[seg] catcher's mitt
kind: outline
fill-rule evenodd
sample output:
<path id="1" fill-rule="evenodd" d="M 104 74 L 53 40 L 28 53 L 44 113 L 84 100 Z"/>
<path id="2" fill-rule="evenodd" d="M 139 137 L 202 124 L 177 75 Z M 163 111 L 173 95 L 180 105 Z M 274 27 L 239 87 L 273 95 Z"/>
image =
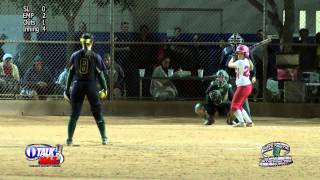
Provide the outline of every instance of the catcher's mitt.
<path id="1" fill-rule="evenodd" d="M 220 105 L 222 102 L 222 96 L 220 91 L 218 90 L 214 90 L 210 92 L 209 95 L 210 98 L 215 105 Z"/>

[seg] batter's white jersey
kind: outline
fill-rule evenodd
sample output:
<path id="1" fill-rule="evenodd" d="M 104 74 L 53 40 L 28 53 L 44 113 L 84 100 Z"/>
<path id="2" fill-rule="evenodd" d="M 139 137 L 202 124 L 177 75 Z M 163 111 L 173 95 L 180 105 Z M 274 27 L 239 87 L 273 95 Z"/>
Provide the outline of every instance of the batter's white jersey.
<path id="1" fill-rule="evenodd" d="M 235 62 L 235 63 L 237 67 L 235 70 L 236 72 L 236 85 L 239 86 L 245 86 L 251 84 L 250 77 L 250 64 L 248 59 L 246 58 L 244 59 L 240 59 Z"/>

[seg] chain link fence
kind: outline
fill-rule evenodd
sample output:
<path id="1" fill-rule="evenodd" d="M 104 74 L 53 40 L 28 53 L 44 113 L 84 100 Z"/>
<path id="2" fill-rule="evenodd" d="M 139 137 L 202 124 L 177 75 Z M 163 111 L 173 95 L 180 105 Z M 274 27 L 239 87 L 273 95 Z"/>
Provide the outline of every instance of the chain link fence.
<path id="1" fill-rule="evenodd" d="M 273 35 L 272 43 L 255 51 L 258 83 L 253 98 L 262 98 L 262 91 L 267 87 L 267 77 L 278 81 L 277 59 L 276 54 L 282 51 L 278 33 L 282 27 L 283 33 L 288 26 L 283 21 L 281 9 L 285 7 L 285 2 L 267 3 L 266 21 L 263 21 L 264 14 L 263 1 L 252 1 L 222 0 L 214 1 L 202 0 L 198 1 L 184 0 L 113 0 L 114 4 L 110 4 L 111 0 L 74 0 L 70 1 L 50 0 L 25 1 L 15 0 L 1 1 L 0 17 L 3 21 L 0 54 L 3 59 L 0 94 L 1 98 L 45 99 L 49 97 L 61 99 L 61 95 L 64 90 L 66 74 L 65 69 L 67 63 L 72 52 L 81 48 L 78 40 L 83 32 L 89 32 L 93 34 L 95 41 L 94 50 L 103 57 L 109 70 L 109 85 L 112 89 L 112 99 L 148 98 L 153 99 L 155 95 L 152 76 L 157 76 L 155 69 L 169 60 L 168 69 L 174 69 L 174 78 L 163 82 L 169 86 L 169 96 L 175 99 L 197 99 L 205 97 L 205 91 L 212 79 L 198 78 L 199 73 L 206 77 L 212 75 L 220 69 L 225 47 L 229 46 L 228 39 L 233 33 L 239 33 L 244 40 L 249 46 L 262 40 L 264 27 L 266 27 L 267 35 Z M 309 42 L 303 43 L 314 47 L 314 56 L 310 57 L 314 62 L 314 67 L 320 61 L 316 43 L 320 44 L 314 35 L 316 26 L 311 23 L 305 23 L 309 31 Z M 295 3 L 295 8 L 308 10 L 315 2 Z M 299 24 L 291 32 L 294 37 L 298 37 Z M 311 89 L 316 97 L 319 93 L 318 86 Z M 17 68 L 9 68 L 5 65 L 9 62 L 15 64 Z M 292 48 L 302 56 L 304 49 Z M 16 69 L 19 71 L 19 78 L 13 75 Z M 139 73 L 143 73 L 145 78 L 141 78 Z M 309 71 L 316 71 L 315 67 Z M 270 19 L 279 19 L 276 22 Z M 298 38 L 293 39 L 298 42 Z"/>

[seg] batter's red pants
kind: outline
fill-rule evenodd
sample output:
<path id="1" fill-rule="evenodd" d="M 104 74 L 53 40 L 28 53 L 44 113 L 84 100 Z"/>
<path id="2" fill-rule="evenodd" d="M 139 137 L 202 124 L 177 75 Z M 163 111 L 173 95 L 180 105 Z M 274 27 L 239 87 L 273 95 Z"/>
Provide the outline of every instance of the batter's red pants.
<path id="1" fill-rule="evenodd" d="M 245 101 L 251 93 L 252 89 L 252 85 L 250 84 L 251 85 L 241 86 L 237 87 L 236 92 L 234 94 L 231 105 L 231 110 L 234 111 L 238 110 L 238 109 L 242 110 L 244 108 L 242 108 Z"/>

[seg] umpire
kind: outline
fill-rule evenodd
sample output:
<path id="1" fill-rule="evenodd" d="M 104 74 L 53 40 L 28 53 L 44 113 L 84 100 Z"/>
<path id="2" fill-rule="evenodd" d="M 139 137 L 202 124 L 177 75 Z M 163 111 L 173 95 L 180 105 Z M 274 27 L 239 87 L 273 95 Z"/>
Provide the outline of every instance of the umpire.
<path id="1" fill-rule="evenodd" d="M 107 94 L 107 88 L 106 81 L 103 74 L 103 68 L 104 68 L 101 56 L 91 50 L 93 43 L 93 37 L 88 33 L 86 33 L 81 36 L 80 41 L 83 49 L 77 51 L 72 54 L 68 67 L 69 74 L 67 79 L 66 90 L 64 93 L 65 98 L 71 101 L 72 109 L 68 126 L 68 134 L 67 145 L 72 145 L 73 140 L 73 136 L 76 126 L 77 121 L 80 115 L 81 109 L 85 96 L 87 96 L 89 102 L 91 107 L 91 111 L 94 117 L 96 122 L 99 129 L 102 140 L 102 144 L 105 145 L 107 144 L 108 140 L 105 134 L 105 124 L 103 116 L 101 110 L 101 105 L 98 94 L 99 90 L 96 81 L 98 79 L 105 93 Z M 73 81 L 73 87 L 70 94 L 70 86 Z"/>

